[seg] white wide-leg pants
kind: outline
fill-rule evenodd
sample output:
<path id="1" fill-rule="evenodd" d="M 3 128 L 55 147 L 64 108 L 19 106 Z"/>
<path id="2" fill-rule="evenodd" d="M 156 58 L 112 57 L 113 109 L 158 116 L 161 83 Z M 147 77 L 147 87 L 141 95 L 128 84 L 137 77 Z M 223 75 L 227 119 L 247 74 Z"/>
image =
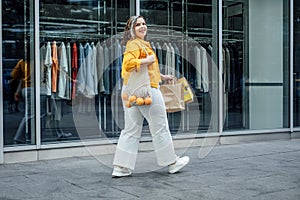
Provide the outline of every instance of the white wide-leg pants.
<path id="1" fill-rule="evenodd" d="M 155 88 L 151 88 L 152 96 L 152 105 L 135 106 L 128 108 L 123 104 L 124 109 L 125 113 L 125 126 L 120 135 L 117 146 L 113 163 L 115 165 L 128 168 L 134 170 L 138 152 L 138 148 L 142 131 L 144 117 L 148 121 L 149 127 L 152 137 L 154 149 L 158 165 L 161 166 L 166 166 L 176 161 L 176 155 L 174 149 L 172 138 L 170 133 L 164 101 L 161 93 L 159 89 Z"/>

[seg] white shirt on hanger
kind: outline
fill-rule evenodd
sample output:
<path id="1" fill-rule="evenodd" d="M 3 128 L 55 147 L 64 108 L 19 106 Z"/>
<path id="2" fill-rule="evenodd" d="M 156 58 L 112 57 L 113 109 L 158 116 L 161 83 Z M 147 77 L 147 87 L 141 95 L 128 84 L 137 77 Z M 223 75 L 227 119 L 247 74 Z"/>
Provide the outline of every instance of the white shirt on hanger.
<path id="1" fill-rule="evenodd" d="M 86 97 L 91 98 L 95 96 L 94 87 L 94 75 L 92 74 L 93 72 L 93 51 L 91 45 L 88 43 L 87 43 L 84 48 L 85 54 L 85 59 L 84 59 L 86 63 L 86 68 L 85 85 L 85 93 L 84 93 Z"/>
<path id="2" fill-rule="evenodd" d="M 92 52 L 90 53 L 92 53 L 91 60 L 92 58 L 91 63 L 91 70 L 93 82 L 93 87 L 94 95 L 98 94 L 98 81 L 96 61 L 97 51 L 95 46 L 93 42 L 91 45 Z"/>
<path id="3" fill-rule="evenodd" d="M 62 42 L 59 48 L 59 75 L 58 92 L 58 97 L 63 98 L 61 99 L 66 99 L 66 86 L 67 82 L 68 64 L 67 59 L 66 48 L 64 42 Z"/>
<path id="4" fill-rule="evenodd" d="M 201 58 L 201 71 L 202 81 L 202 85 L 204 92 L 208 92 L 209 90 L 209 79 L 208 62 L 208 55 L 206 49 L 201 46 L 200 48 Z"/>
<path id="5" fill-rule="evenodd" d="M 50 96 L 51 96 L 51 76 L 52 60 L 52 53 L 51 46 L 50 42 L 47 42 L 46 51 L 44 66 L 45 64 L 46 81 L 46 94 Z"/>
<path id="6" fill-rule="evenodd" d="M 166 43 L 163 44 L 163 49 L 165 52 L 165 62 L 166 60 L 165 64 L 164 69 L 165 67 L 164 72 L 164 74 L 170 74 L 170 68 L 172 64 L 171 57 L 172 59 L 171 55 L 171 51 L 169 45 Z"/>

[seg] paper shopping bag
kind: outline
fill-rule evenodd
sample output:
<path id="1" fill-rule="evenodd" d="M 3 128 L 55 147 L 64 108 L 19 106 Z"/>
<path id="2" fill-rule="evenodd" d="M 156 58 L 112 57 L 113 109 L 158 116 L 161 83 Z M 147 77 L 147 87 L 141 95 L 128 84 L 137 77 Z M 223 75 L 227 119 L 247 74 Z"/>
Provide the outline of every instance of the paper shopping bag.
<path id="1" fill-rule="evenodd" d="M 162 93 L 164 99 L 166 110 L 168 113 L 175 112 L 181 111 L 185 109 L 185 104 L 183 98 L 183 96 L 182 83 L 174 82 L 176 83 L 172 83 L 162 84 L 160 87 L 160 89 Z"/>

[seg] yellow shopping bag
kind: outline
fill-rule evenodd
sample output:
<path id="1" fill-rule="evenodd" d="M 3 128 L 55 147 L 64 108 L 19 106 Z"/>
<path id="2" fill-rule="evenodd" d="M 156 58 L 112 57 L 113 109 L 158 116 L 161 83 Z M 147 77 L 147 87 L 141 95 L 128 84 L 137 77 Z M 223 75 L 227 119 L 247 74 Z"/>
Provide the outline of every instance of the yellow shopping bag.
<path id="1" fill-rule="evenodd" d="M 183 78 L 179 78 L 177 81 L 177 82 L 182 83 L 183 97 L 184 102 L 186 103 L 190 103 L 194 101 L 194 94 L 191 88 L 189 83 L 188 82 L 185 77 L 181 77 Z"/>

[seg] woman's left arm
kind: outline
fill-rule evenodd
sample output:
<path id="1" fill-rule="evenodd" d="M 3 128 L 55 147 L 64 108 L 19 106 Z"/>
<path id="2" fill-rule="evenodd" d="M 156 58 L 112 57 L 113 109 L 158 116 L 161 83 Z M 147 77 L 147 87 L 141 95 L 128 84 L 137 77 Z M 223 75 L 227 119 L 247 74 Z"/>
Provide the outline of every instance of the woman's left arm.
<path id="1" fill-rule="evenodd" d="M 166 81 L 173 80 L 175 77 L 172 75 L 166 75 L 160 74 L 161 78 L 162 81 Z"/>

